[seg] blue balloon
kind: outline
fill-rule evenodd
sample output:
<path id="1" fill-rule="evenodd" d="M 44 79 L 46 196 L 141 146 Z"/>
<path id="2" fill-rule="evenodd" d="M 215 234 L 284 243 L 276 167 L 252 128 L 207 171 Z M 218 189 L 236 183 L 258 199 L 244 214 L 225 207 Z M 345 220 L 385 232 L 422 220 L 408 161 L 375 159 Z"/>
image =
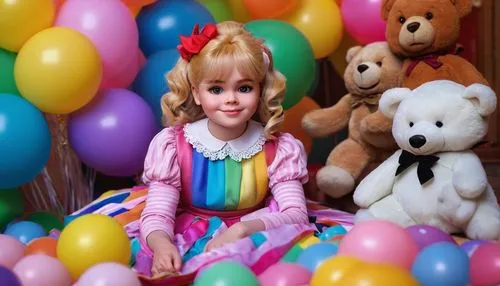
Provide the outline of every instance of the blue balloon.
<path id="1" fill-rule="evenodd" d="M 469 259 L 467 253 L 457 245 L 449 242 L 440 242 L 431 245 L 423 249 L 417 256 L 412 267 L 412 274 L 423 286 L 430 285 L 465 286 L 469 284 Z"/>
<path id="2" fill-rule="evenodd" d="M 161 97 L 169 91 L 170 89 L 166 80 L 166 75 L 175 65 L 180 56 L 176 49 L 171 49 L 169 50 L 161 51 L 150 56 L 145 64 L 137 75 L 133 85 L 133 90 L 145 100 L 152 109 L 158 122 L 161 126 L 162 111 L 161 110 Z"/>
<path id="3" fill-rule="evenodd" d="M 331 239 L 337 236 L 341 236 L 346 234 L 347 232 L 345 228 L 340 225 L 336 225 L 336 226 L 329 227 L 322 232 L 319 237 L 322 241 Z"/>
<path id="4" fill-rule="evenodd" d="M 8 94 L 0 94 L 0 189 L 5 189 L 17 187 L 33 180 L 36 176 L 43 168 L 49 159 L 51 146 L 51 137 L 49 127 L 43 114 L 34 106 L 23 98 L 19 96 Z"/>
<path id="5" fill-rule="evenodd" d="M 28 221 L 21 221 L 11 225 L 5 230 L 4 234 L 13 237 L 24 244 L 27 244 L 34 239 L 48 235 L 45 230 L 41 225 L 34 222 Z"/>
<path id="6" fill-rule="evenodd" d="M 322 262 L 331 257 L 337 254 L 338 250 L 338 244 L 328 243 L 324 243 L 320 243 L 314 244 L 305 249 L 299 256 L 296 263 L 301 265 L 310 271 L 313 272 L 319 267 Z"/>
<path id="7" fill-rule="evenodd" d="M 176 48 L 180 42 L 179 35 L 190 35 L 195 25 L 199 24 L 201 29 L 206 23 L 215 23 L 215 20 L 209 11 L 201 4 L 194 1 L 178 0 L 170 0 L 166 1 L 158 1 L 143 8 L 137 17 L 137 22 L 139 34 L 139 44 L 146 57 L 158 51 Z"/>

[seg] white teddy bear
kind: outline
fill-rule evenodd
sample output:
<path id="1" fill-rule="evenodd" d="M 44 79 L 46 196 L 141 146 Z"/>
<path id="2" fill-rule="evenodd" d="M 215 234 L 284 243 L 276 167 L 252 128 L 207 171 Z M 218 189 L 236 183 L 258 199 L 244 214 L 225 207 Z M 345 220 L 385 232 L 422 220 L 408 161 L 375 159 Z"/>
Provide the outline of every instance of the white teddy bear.
<path id="1" fill-rule="evenodd" d="M 388 117 L 393 118 L 393 135 L 400 149 L 362 180 L 356 189 L 354 195 L 354 202 L 362 208 L 356 213 L 355 222 L 373 219 L 387 219 L 398 223 L 404 227 L 416 224 L 426 224 L 435 226 L 449 233 L 464 232 L 470 239 L 500 239 L 500 209 L 492 187 L 488 183 L 486 174 L 479 159 L 470 149 L 484 138 L 488 130 L 487 116 L 494 112 L 497 100 L 494 91 L 485 85 L 474 84 L 467 87 L 451 81 L 441 80 L 426 83 L 415 89 L 399 88 L 390 89 L 383 94 L 378 107 Z"/>

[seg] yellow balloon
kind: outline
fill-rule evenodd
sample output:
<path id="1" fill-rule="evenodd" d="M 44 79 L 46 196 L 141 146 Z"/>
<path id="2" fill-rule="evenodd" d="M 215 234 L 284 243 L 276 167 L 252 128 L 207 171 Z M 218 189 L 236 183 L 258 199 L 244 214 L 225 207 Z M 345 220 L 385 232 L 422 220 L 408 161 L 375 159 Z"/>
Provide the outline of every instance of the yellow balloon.
<path id="1" fill-rule="evenodd" d="M 343 76 L 346 68 L 348 64 L 346 60 L 347 51 L 351 48 L 351 47 L 359 45 L 348 33 L 344 33 L 342 40 L 339 46 L 328 58 L 328 59 L 333 65 L 335 69 L 340 76 Z"/>
<path id="2" fill-rule="evenodd" d="M 15 64 L 14 73 L 17 86 L 22 96 L 44 112 L 58 114 L 65 114 L 70 113 L 86 105 L 96 94 L 102 78 L 102 64 L 98 53 L 91 41 L 77 31 L 62 27 L 53 27 L 42 31 L 30 38 L 19 52 Z"/>
<path id="3" fill-rule="evenodd" d="M 325 57 L 332 53 L 339 45 L 342 39 L 343 31 L 343 24 L 340 10 L 335 1 L 329 0 L 302 0 L 297 9 L 292 13 L 282 19 L 300 30 L 308 40 L 313 50 L 315 58 L 317 59 Z"/>
<path id="4" fill-rule="evenodd" d="M 321 286 L 340 285 L 339 282 L 350 270 L 363 263 L 362 261 L 356 258 L 348 256 L 335 256 L 323 262 L 313 274 L 310 286 Z"/>
<path id="5" fill-rule="evenodd" d="M 0 0 L 0 48 L 15 52 L 19 51 L 25 42 L 36 33 L 52 25 L 55 17 L 55 4 L 53 0 Z"/>
<path id="6" fill-rule="evenodd" d="M 129 240 L 127 234 L 120 224 L 112 218 L 101 214 L 90 214 L 79 217 L 66 226 L 61 233 L 57 245 L 57 257 L 66 267 L 69 271 L 73 279 L 76 280 L 89 268 L 96 264 L 104 262 L 115 262 L 127 266 L 131 255 L 131 249 Z"/>
<path id="7" fill-rule="evenodd" d="M 343 279 L 340 280 L 338 285 L 361 286 L 419 286 L 418 281 L 414 278 L 410 272 L 404 269 L 389 265 L 381 264 L 374 264 L 362 263 L 364 264 L 357 265 L 356 268 L 346 274 Z"/>
<path id="8" fill-rule="evenodd" d="M 228 3 L 235 21 L 242 22 L 240 23 L 245 23 L 251 20 L 252 19 L 244 4 L 243 0 L 227 0 L 227 4 Z"/>

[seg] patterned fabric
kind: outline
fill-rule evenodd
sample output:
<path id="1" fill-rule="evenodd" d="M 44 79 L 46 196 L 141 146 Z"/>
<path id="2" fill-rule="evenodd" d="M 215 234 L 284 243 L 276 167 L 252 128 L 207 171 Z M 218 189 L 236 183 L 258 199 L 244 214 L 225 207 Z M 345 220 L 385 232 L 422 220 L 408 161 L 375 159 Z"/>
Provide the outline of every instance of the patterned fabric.
<path id="1" fill-rule="evenodd" d="M 179 153 L 184 155 L 179 158 L 179 162 L 181 170 L 182 190 L 183 188 L 182 197 L 185 204 L 191 204 L 195 207 L 214 210 L 233 210 L 251 208 L 256 206 L 263 202 L 268 193 L 268 179 L 267 168 L 274 158 L 275 152 L 275 146 L 273 142 L 266 143 L 264 149 L 249 159 L 244 159 L 240 162 L 236 161 L 229 156 L 222 160 L 210 160 L 193 148 L 191 144 L 187 143 L 183 134 L 179 133 L 177 136 L 177 149 Z"/>

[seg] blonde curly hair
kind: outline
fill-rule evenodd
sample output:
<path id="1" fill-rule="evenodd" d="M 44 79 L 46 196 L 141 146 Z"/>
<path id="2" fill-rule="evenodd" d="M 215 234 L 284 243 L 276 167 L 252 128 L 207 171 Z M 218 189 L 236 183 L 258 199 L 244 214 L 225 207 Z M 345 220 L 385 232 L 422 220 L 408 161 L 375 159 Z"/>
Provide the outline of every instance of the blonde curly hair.
<path id="1" fill-rule="evenodd" d="M 161 100 L 161 106 L 163 113 L 163 121 L 167 126 L 171 126 L 195 121 L 205 117 L 203 110 L 195 102 L 191 90 L 191 86 L 197 86 L 204 80 L 218 80 L 226 77 L 229 71 L 235 66 L 241 75 L 260 83 L 261 93 L 257 115 L 253 118 L 263 124 L 266 138 L 274 138 L 273 134 L 278 131 L 280 125 L 284 119 L 282 103 L 285 92 L 285 77 L 279 72 L 273 68 L 271 52 L 257 39 L 250 34 L 241 23 L 228 21 L 217 24 L 218 36 L 208 42 L 199 54 L 193 56 L 189 62 L 180 58 L 174 68 L 167 74 L 166 78 L 171 91 L 164 95 Z M 267 54 L 269 61 L 267 64 L 263 53 Z"/>

